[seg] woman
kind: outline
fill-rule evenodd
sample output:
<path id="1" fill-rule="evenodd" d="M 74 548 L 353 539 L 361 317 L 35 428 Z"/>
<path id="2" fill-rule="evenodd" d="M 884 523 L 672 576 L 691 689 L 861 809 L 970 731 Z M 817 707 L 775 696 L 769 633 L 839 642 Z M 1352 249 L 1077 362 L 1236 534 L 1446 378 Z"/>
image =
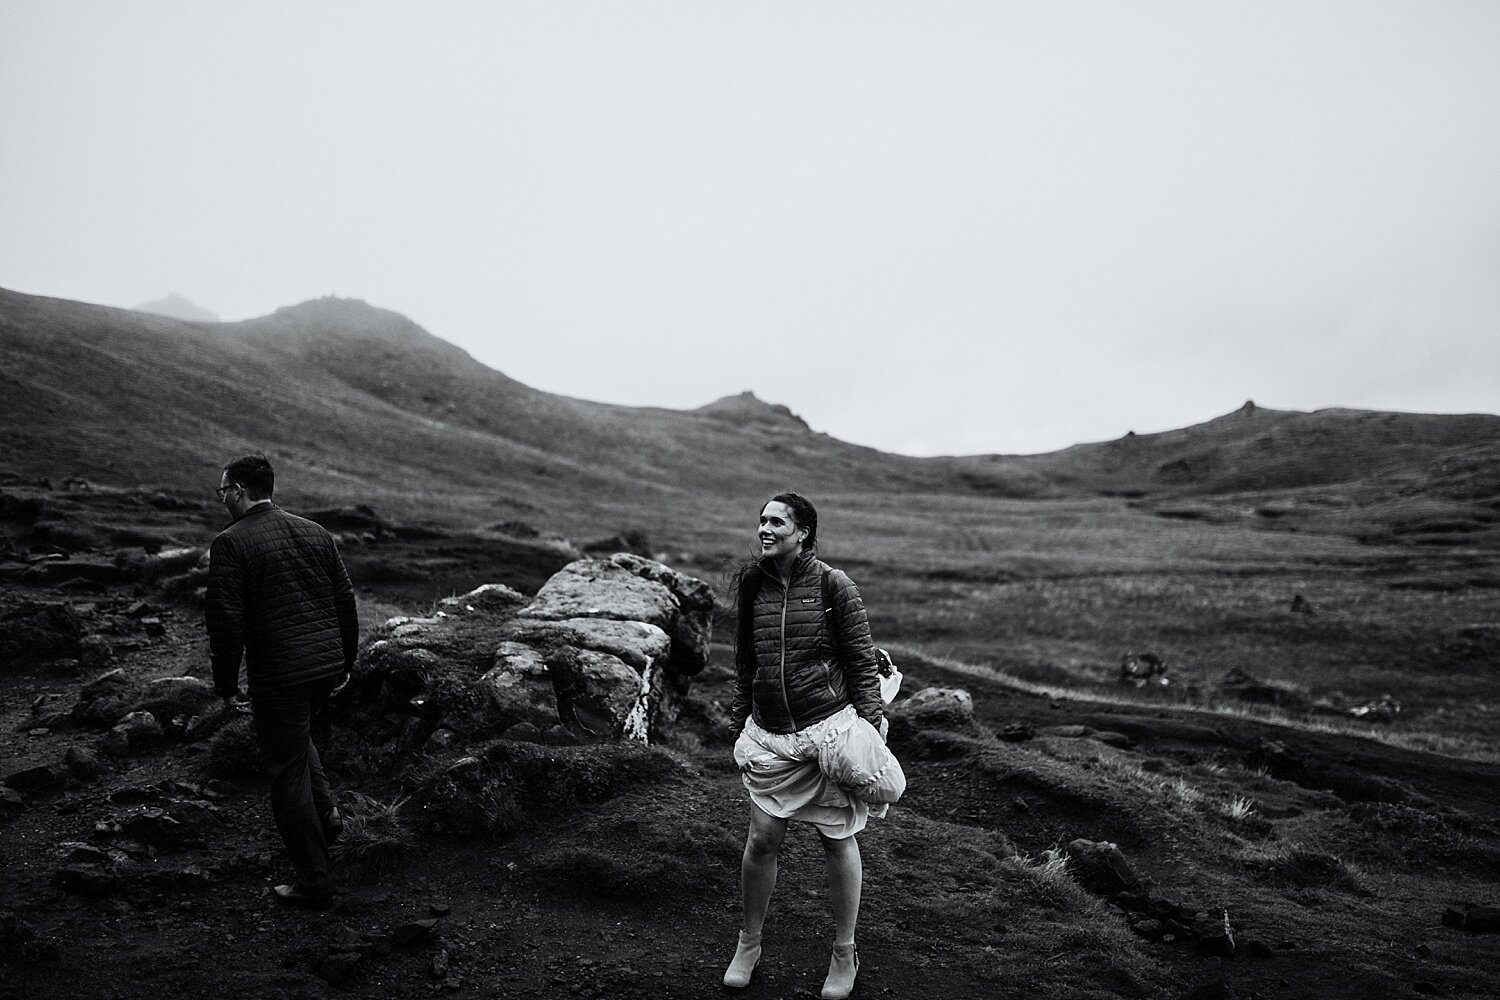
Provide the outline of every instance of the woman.
<path id="1" fill-rule="evenodd" d="M 818 744 L 863 718 L 884 732 L 877 660 L 861 598 L 850 578 L 817 559 L 817 511 L 799 493 L 780 493 L 766 503 L 759 517 L 757 557 L 741 570 L 736 582 L 739 622 L 736 646 L 736 691 L 730 719 L 739 734 L 733 749 L 751 799 L 749 830 L 742 860 L 743 924 L 735 956 L 724 976 L 725 986 L 745 987 L 761 954 L 762 927 L 777 876 L 777 859 L 790 819 L 814 824 L 824 849 L 835 928 L 833 951 L 821 996 L 830 1000 L 849 996 L 859 965 L 854 941 L 862 884 L 862 864 L 855 835 L 864 827 L 871 808 L 830 782 L 818 767 Z"/>

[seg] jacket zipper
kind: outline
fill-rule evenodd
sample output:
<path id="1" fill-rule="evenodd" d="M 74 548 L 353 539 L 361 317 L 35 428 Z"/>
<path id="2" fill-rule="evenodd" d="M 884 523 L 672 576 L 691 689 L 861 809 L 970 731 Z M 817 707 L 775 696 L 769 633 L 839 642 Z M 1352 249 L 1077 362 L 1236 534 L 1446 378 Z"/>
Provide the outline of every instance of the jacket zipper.
<path id="1" fill-rule="evenodd" d="M 783 588 L 779 642 L 780 652 L 780 673 L 782 694 L 787 716 L 793 732 L 798 730 L 791 708 L 785 673 L 786 659 L 786 626 L 791 582 L 788 578 Z"/>

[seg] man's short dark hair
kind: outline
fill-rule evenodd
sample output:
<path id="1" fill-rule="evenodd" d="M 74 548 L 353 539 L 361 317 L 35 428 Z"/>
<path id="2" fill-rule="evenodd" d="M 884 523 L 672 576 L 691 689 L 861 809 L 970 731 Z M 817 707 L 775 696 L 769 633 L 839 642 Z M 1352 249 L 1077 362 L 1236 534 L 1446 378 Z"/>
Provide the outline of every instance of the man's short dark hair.
<path id="1" fill-rule="evenodd" d="M 252 500 L 269 499 L 274 491 L 274 471 L 268 458 L 262 454 L 254 454 L 239 458 L 225 466 L 223 470 L 228 482 L 242 485 Z"/>

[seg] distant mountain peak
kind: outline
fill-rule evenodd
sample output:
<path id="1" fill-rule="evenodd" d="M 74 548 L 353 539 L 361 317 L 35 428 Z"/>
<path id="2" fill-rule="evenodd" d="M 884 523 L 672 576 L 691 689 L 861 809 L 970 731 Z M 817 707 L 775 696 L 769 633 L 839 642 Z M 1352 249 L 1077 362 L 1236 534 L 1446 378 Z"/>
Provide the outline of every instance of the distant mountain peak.
<path id="1" fill-rule="evenodd" d="M 174 292 L 161 299 L 135 306 L 134 311 L 194 322 L 218 322 L 219 318 L 215 313 L 194 303 L 182 296 Z"/>
<path id="2" fill-rule="evenodd" d="M 753 391 L 747 390 L 736 395 L 726 396 L 698 408 L 694 412 L 727 421 L 788 425 L 807 431 L 812 430 L 805 421 L 785 405 L 766 402 L 757 397 Z"/>
<path id="3" fill-rule="evenodd" d="M 401 313 L 372 305 L 360 299 L 330 295 L 279 308 L 268 316 L 242 322 L 236 326 L 264 336 L 301 343 L 308 346 L 319 344 L 326 346 L 347 341 L 375 341 L 401 349 L 414 349 L 468 357 L 466 352 L 434 335 Z"/>

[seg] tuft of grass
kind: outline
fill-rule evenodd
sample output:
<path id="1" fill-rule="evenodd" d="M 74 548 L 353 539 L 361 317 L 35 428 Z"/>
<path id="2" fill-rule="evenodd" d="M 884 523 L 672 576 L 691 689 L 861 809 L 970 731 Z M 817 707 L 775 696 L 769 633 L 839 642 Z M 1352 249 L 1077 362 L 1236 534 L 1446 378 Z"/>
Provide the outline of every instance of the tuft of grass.
<path id="1" fill-rule="evenodd" d="M 340 809 L 344 824 L 343 834 L 330 850 L 333 860 L 340 864 L 357 866 L 366 874 L 377 874 L 397 866 L 415 855 L 418 847 L 416 838 L 400 814 L 407 801 L 407 797 L 399 797 L 390 802 L 383 802 L 361 792 L 353 791 L 344 794 Z"/>
<path id="2" fill-rule="evenodd" d="M 210 777 L 228 780 L 243 780 L 256 778 L 265 775 L 265 770 L 251 718 L 241 716 L 233 719 L 222 727 L 210 738 L 204 764 L 205 773 Z"/>
<path id="3" fill-rule="evenodd" d="M 1237 796 L 1229 801 L 1221 804 L 1219 808 L 1220 814 L 1234 822 L 1240 822 L 1250 817 L 1256 810 L 1256 803 L 1247 797 Z"/>
<path id="4" fill-rule="evenodd" d="M 1250 847 L 1240 857 L 1249 867 L 1265 872 L 1277 880 L 1302 888 L 1332 888 L 1360 895 L 1371 895 L 1358 868 L 1333 855 L 1295 843 Z"/>

